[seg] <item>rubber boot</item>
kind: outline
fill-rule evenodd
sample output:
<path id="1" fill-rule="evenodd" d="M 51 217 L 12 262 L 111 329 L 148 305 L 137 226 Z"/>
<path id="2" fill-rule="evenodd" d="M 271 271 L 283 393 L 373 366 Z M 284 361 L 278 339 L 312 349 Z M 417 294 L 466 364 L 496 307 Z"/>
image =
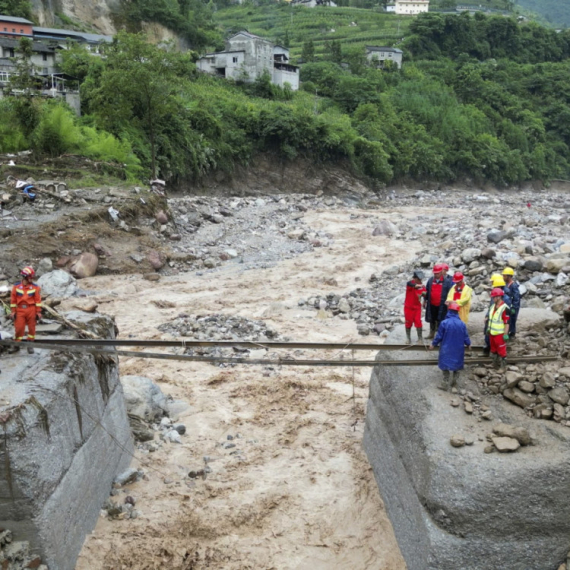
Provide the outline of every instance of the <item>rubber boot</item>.
<path id="1" fill-rule="evenodd" d="M 417 339 L 417 344 L 423 344 L 423 329 L 421 328 L 416 328 L 418 340 Z"/>
<path id="2" fill-rule="evenodd" d="M 435 337 L 435 333 L 436 327 L 435 323 L 430 323 L 430 331 L 427 337 L 425 337 L 429 340 L 434 338 Z"/>
<path id="3" fill-rule="evenodd" d="M 499 366 L 502 372 L 507 370 L 507 362 L 506 358 L 500 358 L 499 361 Z"/>
<path id="4" fill-rule="evenodd" d="M 452 388 L 457 386 L 460 374 L 460 373 L 459 369 L 458 371 L 452 371 L 451 374 L 451 384 L 450 382 L 451 388 Z"/>
<path id="5" fill-rule="evenodd" d="M 442 370 L 443 377 L 442 382 L 436 387 L 439 389 L 445 391 L 449 391 L 450 389 L 449 382 L 450 384 L 450 371 L 446 370 L 444 370 L 443 372 Z"/>
<path id="6" fill-rule="evenodd" d="M 485 357 L 489 357 L 490 355 L 490 347 L 486 346 L 485 347 L 483 350 L 483 354 Z"/>
<path id="7" fill-rule="evenodd" d="M 35 350 L 34 352 L 34 347 L 30 345 L 28 345 L 27 348 L 27 353 L 30 354 L 34 354 Z"/>
<path id="8" fill-rule="evenodd" d="M 405 344 L 407 345 L 411 345 L 412 341 L 411 340 L 411 328 L 407 328 L 405 329 L 406 333 L 406 340 Z"/>
<path id="9" fill-rule="evenodd" d="M 499 369 L 500 368 L 500 364 L 499 360 L 500 358 L 498 354 L 494 353 L 491 354 L 491 355 L 493 362 L 493 366 L 495 369 Z"/>
<path id="10" fill-rule="evenodd" d="M 20 347 L 18 346 L 12 346 L 8 348 L 7 352 L 10 354 L 12 354 L 20 352 Z"/>

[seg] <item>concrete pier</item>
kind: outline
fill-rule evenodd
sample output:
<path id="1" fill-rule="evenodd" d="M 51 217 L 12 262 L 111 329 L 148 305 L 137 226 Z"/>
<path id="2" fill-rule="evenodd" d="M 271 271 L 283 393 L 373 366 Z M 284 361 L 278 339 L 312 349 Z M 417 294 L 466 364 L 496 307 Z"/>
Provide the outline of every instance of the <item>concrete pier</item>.
<path id="1" fill-rule="evenodd" d="M 493 422 L 479 421 L 459 407 L 451 407 L 452 394 L 435 389 L 442 375 L 437 367 L 378 367 L 374 369 L 371 380 L 364 438 L 364 445 L 408 570 L 556 570 L 566 559 L 570 546 L 570 503 L 567 499 L 570 486 L 570 429 L 554 422 L 530 419 L 523 410 L 498 396 L 485 396 L 484 403 L 492 410 Z M 511 454 L 484 453 L 488 435 L 499 421 L 527 428 L 535 443 Z M 471 435 L 476 443 L 457 449 L 449 444 L 453 434 Z M 405 359 L 426 357 L 424 353 L 382 352 L 381 358 Z M 393 334 L 389 342 L 403 342 L 403 327 Z M 477 394 L 477 384 L 468 382 L 464 373 L 463 386 Z"/>
<path id="2" fill-rule="evenodd" d="M 40 556 L 51 570 L 72 570 L 85 537 L 94 527 L 104 500 L 108 497 L 114 477 L 130 463 L 133 446 L 115 357 L 69 354 L 40 350 L 29 356 L 24 350 L 18 354 L 0 358 L 0 527 L 11 529 L 15 539 L 29 541 L 32 551 Z M 69 319 L 110 338 L 114 338 L 114 322 L 108 317 L 75 312 L 67 315 Z"/>

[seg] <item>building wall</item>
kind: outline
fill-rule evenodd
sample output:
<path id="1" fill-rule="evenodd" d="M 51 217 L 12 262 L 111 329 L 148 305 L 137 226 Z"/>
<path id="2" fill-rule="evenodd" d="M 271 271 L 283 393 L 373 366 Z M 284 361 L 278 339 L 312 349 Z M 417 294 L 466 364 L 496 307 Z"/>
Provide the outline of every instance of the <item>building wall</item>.
<path id="1" fill-rule="evenodd" d="M 249 81 L 253 81 L 263 74 L 265 69 L 271 76 L 273 71 L 273 44 L 269 41 L 258 38 L 250 38 L 244 35 L 238 35 L 228 41 L 228 51 L 245 51 L 245 56 L 243 66 L 243 70 L 247 75 Z"/>
<path id="2" fill-rule="evenodd" d="M 395 10 L 396 14 L 405 15 L 414 15 L 429 11 L 429 0 L 396 0 L 395 6 Z"/>
<path id="3" fill-rule="evenodd" d="M 299 89 L 299 74 L 297 69 L 295 72 L 274 68 L 272 80 L 273 84 L 283 87 L 285 86 L 285 83 L 290 83 L 291 89 L 295 91 Z"/>
<path id="4" fill-rule="evenodd" d="M 23 37 L 33 37 L 33 29 L 32 24 L 19 23 L 9 22 L 3 21 L 0 17 L 0 37 L 18 38 Z"/>

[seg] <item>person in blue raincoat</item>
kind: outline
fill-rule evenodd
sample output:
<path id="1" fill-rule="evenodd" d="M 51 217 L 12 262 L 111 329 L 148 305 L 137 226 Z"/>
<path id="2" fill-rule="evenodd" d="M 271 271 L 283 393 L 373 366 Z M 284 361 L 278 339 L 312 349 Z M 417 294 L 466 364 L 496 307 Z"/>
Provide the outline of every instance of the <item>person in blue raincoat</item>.
<path id="1" fill-rule="evenodd" d="M 465 346 L 470 347 L 471 343 L 465 323 L 459 317 L 459 305 L 453 301 L 447 306 L 448 311 L 445 319 L 440 325 L 436 335 L 429 348 L 431 350 L 440 345 L 439 359 L 438 365 L 443 374 L 443 381 L 437 388 L 448 391 L 456 385 L 460 372 L 464 367 L 464 360 Z"/>

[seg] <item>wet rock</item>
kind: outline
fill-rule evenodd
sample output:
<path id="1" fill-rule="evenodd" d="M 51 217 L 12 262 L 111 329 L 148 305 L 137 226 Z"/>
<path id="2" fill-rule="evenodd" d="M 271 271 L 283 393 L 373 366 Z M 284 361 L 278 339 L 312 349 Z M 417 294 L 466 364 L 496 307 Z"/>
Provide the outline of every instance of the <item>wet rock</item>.
<path id="1" fill-rule="evenodd" d="M 121 382 L 123 386 L 125 400 L 128 413 L 142 418 L 148 421 L 152 421 L 160 419 L 167 410 L 167 399 L 160 389 L 151 379 L 145 377 L 128 375 L 121 377 Z"/>
<path id="2" fill-rule="evenodd" d="M 464 263 L 470 263 L 476 260 L 481 257 L 482 253 L 480 249 L 476 248 L 468 248 L 462 252 L 461 257 Z"/>
<path id="3" fill-rule="evenodd" d="M 62 299 L 67 298 L 75 294 L 78 288 L 75 278 L 68 273 L 62 270 L 55 270 L 41 276 L 38 280 L 38 284 L 41 286 L 43 295 Z"/>
<path id="4" fill-rule="evenodd" d="M 457 448 L 462 447 L 466 444 L 464 437 L 456 434 L 457 435 L 453 435 L 450 439 L 450 443 L 452 446 Z"/>
<path id="5" fill-rule="evenodd" d="M 142 471 L 132 467 L 130 467 L 115 477 L 114 484 L 119 487 L 120 487 L 134 483 L 142 477 Z"/>
<path id="6" fill-rule="evenodd" d="M 166 260 L 165 256 L 161 253 L 155 250 L 150 250 L 147 255 L 147 258 L 152 267 L 156 270 L 161 269 L 166 264 Z"/>
<path id="7" fill-rule="evenodd" d="M 567 405 L 570 399 L 570 396 L 566 387 L 561 387 L 552 389 L 548 392 L 548 396 L 555 402 L 563 406 Z"/>
<path id="8" fill-rule="evenodd" d="M 493 428 L 494 434 L 500 437 L 507 437 L 515 439 L 523 446 L 530 445 L 532 441 L 531 437 L 527 429 L 520 427 L 516 427 L 508 424 L 500 423 Z"/>
<path id="9" fill-rule="evenodd" d="M 169 219 L 166 213 L 162 210 L 161 210 L 156 213 L 155 218 L 158 223 L 162 225 L 167 224 L 169 220 Z"/>
<path id="10" fill-rule="evenodd" d="M 503 396 L 522 408 L 525 408 L 535 403 L 536 402 L 536 398 L 527 394 L 516 388 L 508 388 L 503 392 Z"/>
<path id="11" fill-rule="evenodd" d="M 83 252 L 72 261 L 69 267 L 71 274 L 78 279 L 86 278 L 94 276 L 97 271 L 99 261 L 97 255 L 89 252 Z"/>
<path id="12" fill-rule="evenodd" d="M 397 232 L 397 227 L 393 223 L 388 220 L 380 220 L 374 229 L 372 233 L 373 236 L 380 236 L 378 235 L 387 236 L 391 236 Z"/>
<path id="13" fill-rule="evenodd" d="M 556 258 L 554 259 L 548 259 L 544 267 L 547 272 L 553 274 L 558 274 L 562 269 L 570 264 L 570 258 Z M 526 268 L 526 263 L 525 266 Z"/>
<path id="14" fill-rule="evenodd" d="M 493 229 L 487 233 L 487 239 L 489 242 L 497 244 L 504 240 L 506 236 L 506 232 L 495 229 Z"/>
<path id="15" fill-rule="evenodd" d="M 492 439 L 493 443 L 498 451 L 502 453 L 515 452 L 520 448 L 520 443 L 516 439 L 509 437 L 493 437 Z"/>
<path id="16" fill-rule="evenodd" d="M 524 268 L 529 271 L 542 271 L 543 267 L 543 264 L 541 260 L 537 257 L 528 257 L 524 262 Z"/>
<path id="17" fill-rule="evenodd" d="M 51 272 L 53 269 L 53 264 L 51 259 L 49 258 L 45 258 L 41 259 L 37 267 L 36 271 L 36 275 L 38 278 L 47 273 Z"/>

